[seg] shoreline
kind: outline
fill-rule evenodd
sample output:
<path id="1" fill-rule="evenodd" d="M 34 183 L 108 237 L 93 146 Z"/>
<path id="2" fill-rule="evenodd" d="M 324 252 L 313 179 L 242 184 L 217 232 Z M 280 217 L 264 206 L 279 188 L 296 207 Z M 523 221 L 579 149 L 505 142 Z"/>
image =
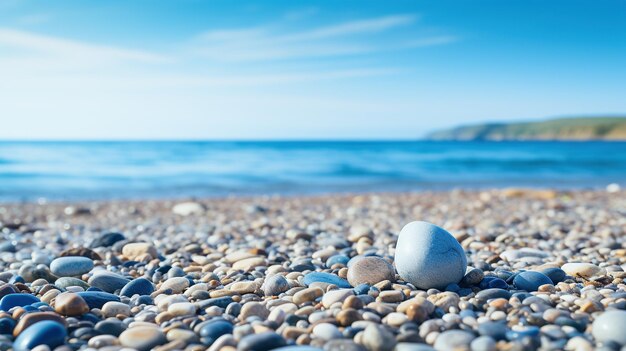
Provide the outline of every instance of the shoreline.
<path id="1" fill-rule="evenodd" d="M 20 200 L 12 199 L 0 199 L 0 206 L 15 206 L 31 204 L 46 205 L 52 205 L 92 203 L 124 203 L 157 202 L 176 202 L 195 201 L 206 202 L 228 200 L 253 201 L 257 199 L 272 198 L 279 199 L 308 198 L 339 198 L 359 196 L 398 196 L 414 194 L 433 195 L 437 194 L 458 193 L 478 194 L 483 193 L 500 193 L 525 192 L 529 194 L 545 192 L 552 192 L 556 194 L 581 193 L 611 193 L 606 187 L 618 183 L 611 183 L 604 186 L 557 187 L 543 186 L 513 186 L 491 187 L 457 187 L 436 189 L 392 190 L 366 190 L 358 192 L 353 191 L 305 192 L 267 193 L 247 193 L 222 195 L 224 194 L 191 196 L 186 195 L 178 196 L 163 196 L 157 195 L 153 197 L 140 196 L 122 197 L 83 197 L 69 198 L 47 197 L 43 196 Z M 617 192 L 622 191 L 618 184 Z"/>

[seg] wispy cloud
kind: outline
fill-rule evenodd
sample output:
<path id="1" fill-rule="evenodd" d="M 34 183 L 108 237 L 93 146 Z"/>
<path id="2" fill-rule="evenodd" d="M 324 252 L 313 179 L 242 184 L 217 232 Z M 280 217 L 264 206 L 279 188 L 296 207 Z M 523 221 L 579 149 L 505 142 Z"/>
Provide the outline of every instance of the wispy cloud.
<path id="1" fill-rule="evenodd" d="M 224 61 L 260 61 L 317 58 L 322 57 L 355 55 L 388 50 L 393 50 L 447 44 L 456 40 L 451 36 L 432 36 L 409 40 L 409 42 L 375 43 L 367 36 L 413 25 L 418 21 L 419 16 L 412 14 L 402 14 L 350 21 L 307 29 L 289 34 L 283 34 L 285 30 L 276 25 L 261 26 L 246 28 L 211 30 L 198 36 L 192 45 L 192 51 L 208 59 Z"/>
<path id="2" fill-rule="evenodd" d="M 30 53 L 34 53 L 40 57 L 49 57 L 69 60 L 105 62 L 118 61 L 126 61 L 151 62 L 153 63 L 164 62 L 168 60 L 166 56 L 142 50 L 128 49 L 112 46 L 100 45 L 33 33 L 14 29 L 0 28 L 0 47 L 5 47 L 5 54 L 9 48 L 14 55 L 28 57 Z"/>

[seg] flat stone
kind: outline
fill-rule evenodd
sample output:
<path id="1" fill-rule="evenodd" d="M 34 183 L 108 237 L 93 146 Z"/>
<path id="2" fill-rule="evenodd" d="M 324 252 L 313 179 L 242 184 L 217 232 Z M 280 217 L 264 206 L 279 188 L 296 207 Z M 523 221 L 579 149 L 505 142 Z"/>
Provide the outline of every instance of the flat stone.
<path id="1" fill-rule="evenodd" d="M 182 216 L 199 215 L 203 214 L 206 210 L 205 206 L 199 203 L 195 202 L 183 202 L 177 204 L 173 206 L 172 211 L 174 214 Z"/>
<path id="2" fill-rule="evenodd" d="M 186 302 L 179 302 L 181 303 L 177 303 L 171 304 L 168 308 L 168 312 L 175 316 L 186 316 L 195 315 L 197 310 L 196 306 L 192 303 Z"/>
<path id="3" fill-rule="evenodd" d="M 491 299 L 500 298 L 504 298 L 508 300 L 511 296 L 510 292 L 506 290 L 498 288 L 491 288 L 489 289 L 483 290 L 476 294 L 476 299 L 482 303 L 484 303 Z"/>
<path id="4" fill-rule="evenodd" d="M 115 317 L 119 315 L 127 316 L 131 316 L 131 311 L 130 306 L 122 302 L 114 301 L 109 301 L 104 304 L 101 309 L 102 313 L 105 317 Z"/>
<path id="5" fill-rule="evenodd" d="M 477 337 L 472 333 L 467 331 L 459 330 L 449 330 L 443 332 L 438 336 L 434 345 L 435 350 L 439 351 L 460 350 L 458 351 L 465 350 L 469 351 L 471 342 Z"/>
<path id="6" fill-rule="evenodd" d="M 51 349 L 64 344 L 67 333 L 65 325 L 55 321 L 49 320 L 43 320 L 28 327 L 18 336 L 13 344 L 14 351 L 29 351 L 40 345 L 45 345 Z"/>
<path id="7" fill-rule="evenodd" d="M 99 271 L 89 278 L 88 283 L 91 286 L 96 287 L 104 291 L 109 293 L 113 293 L 118 290 L 123 288 L 127 284 L 131 281 L 130 280 L 118 274 L 113 273 L 108 271 Z"/>
<path id="8" fill-rule="evenodd" d="M 190 283 L 188 279 L 183 277 L 174 277 L 168 279 L 164 282 L 161 284 L 160 289 L 163 290 L 168 289 L 172 289 L 173 293 L 177 294 L 182 293 L 188 286 L 189 288 Z"/>
<path id="9" fill-rule="evenodd" d="M 77 286 L 82 288 L 85 289 L 89 288 L 89 285 L 84 281 L 78 278 L 72 277 L 61 277 L 54 282 L 54 284 L 60 288 L 61 288 L 65 289 L 71 286 Z"/>
<path id="10" fill-rule="evenodd" d="M 328 323 L 318 323 L 313 329 L 313 335 L 318 338 L 324 340 L 328 340 L 339 339 L 343 337 L 343 335 L 335 325 Z"/>
<path id="11" fill-rule="evenodd" d="M 258 284 L 254 281 L 242 281 L 240 282 L 236 282 L 228 286 L 228 290 L 241 294 L 254 293 L 258 288 Z"/>
<path id="12" fill-rule="evenodd" d="M 499 255 L 504 260 L 511 262 L 512 261 L 516 261 L 526 257 L 545 258 L 549 257 L 549 254 L 544 251 L 538 249 L 527 248 L 515 249 L 506 250 Z"/>
<path id="13" fill-rule="evenodd" d="M 395 264 L 401 278 L 421 289 L 426 290 L 432 288 L 442 289 L 451 284 L 458 284 L 465 275 L 467 264 L 465 253 L 458 241 L 452 235 L 442 228 L 430 223 L 421 221 L 415 221 L 404 226 L 399 235 L 396 246 L 395 259 Z"/>
<path id="14" fill-rule="evenodd" d="M 88 272 L 94 267 L 94 262 L 90 259 L 85 257 L 75 256 L 69 256 L 67 257 L 60 257 L 53 260 L 50 265 L 50 269 L 52 273 L 60 277 L 66 277 L 79 276 Z"/>
<path id="15" fill-rule="evenodd" d="M 347 276 L 348 281 L 351 286 L 357 286 L 361 284 L 366 284 L 373 285 L 382 281 L 387 280 L 395 283 L 395 270 L 391 264 L 382 258 L 374 256 L 370 256 L 368 257 L 362 257 L 355 261 L 353 264 L 349 265 Z"/>
<path id="16" fill-rule="evenodd" d="M 278 334 L 274 332 L 263 332 L 263 333 L 247 335 L 241 339 L 238 346 L 237 351 L 269 351 L 286 345 L 286 342 L 284 338 Z"/>
<path id="17" fill-rule="evenodd" d="M 260 318 L 264 321 L 268 317 L 270 312 L 264 305 L 256 301 L 252 301 L 244 304 L 243 305 L 238 318 L 241 320 L 245 320 L 251 316 L 255 316 Z"/>
<path id="18" fill-rule="evenodd" d="M 542 273 L 534 271 L 526 271 L 520 273 L 516 275 L 512 283 L 519 289 L 531 292 L 533 291 L 537 291 L 540 286 L 547 284 L 552 285 L 553 283 L 551 279 L 547 276 Z"/>
<path id="19" fill-rule="evenodd" d="M 322 303 L 325 308 L 330 308 L 333 304 L 338 302 L 342 302 L 350 296 L 354 296 L 354 289 L 338 289 L 329 291 L 324 294 L 322 299 Z"/>
<path id="20" fill-rule="evenodd" d="M 322 296 L 323 296 L 324 292 L 321 288 L 313 287 L 311 288 L 307 288 L 302 290 L 295 293 L 293 297 L 293 303 L 298 305 L 307 302 L 313 301 Z"/>
<path id="21" fill-rule="evenodd" d="M 303 283 L 307 286 L 309 286 L 314 283 L 319 282 L 330 284 L 334 285 L 340 288 L 350 288 L 352 287 L 348 281 L 334 274 L 323 272 L 312 272 L 305 275 L 303 279 Z"/>
<path id="22" fill-rule="evenodd" d="M 101 308 L 106 302 L 113 301 L 118 301 L 120 300 L 118 296 L 109 293 L 96 291 L 86 291 L 82 292 L 75 293 L 84 299 L 88 305 L 90 309 L 97 308 Z"/>
<path id="23" fill-rule="evenodd" d="M 402 342 L 397 344 L 394 350 L 395 351 L 435 351 L 435 349 L 430 346 L 431 345 L 412 343 Z"/>
<path id="24" fill-rule="evenodd" d="M 148 351 L 155 347 L 166 343 L 167 341 L 165 334 L 157 327 L 147 327 L 139 326 L 137 327 L 130 328 L 120 334 L 119 339 L 121 345 L 127 347 L 135 349 L 139 351 Z"/>
<path id="25" fill-rule="evenodd" d="M 21 317 L 13 330 L 13 335 L 16 337 L 33 324 L 46 320 L 54 321 L 59 323 L 65 326 L 66 324 L 65 319 L 58 314 L 53 312 L 30 312 Z"/>
<path id="26" fill-rule="evenodd" d="M 157 258 L 158 254 L 156 248 L 152 244 L 143 242 L 139 242 L 137 243 L 129 243 L 125 245 L 122 249 L 122 254 L 126 257 L 130 259 L 134 259 L 141 256 L 146 255 L 146 254 L 153 258 Z"/>
<path id="27" fill-rule="evenodd" d="M 23 293 L 14 293 L 12 294 L 8 294 L 0 299 L 0 310 L 7 311 L 14 307 L 21 306 L 26 306 L 40 301 L 38 298 L 32 295 Z"/>
<path id="28" fill-rule="evenodd" d="M 105 233 L 98 237 L 92 242 L 90 246 L 93 248 L 104 247 L 109 247 L 113 246 L 116 242 L 122 241 L 126 239 L 123 234 L 114 232 L 107 232 L 109 233 Z"/>
<path id="29" fill-rule="evenodd" d="M 102 260 L 102 258 L 99 254 L 92 250 L 88 248 L 84 247 L 73 247 L 75 248 L 70 248 L 60 253 L 59 257 L 74 256 L 86 257 L 92 260 Z"/>
<path id="30" fill-rule="evenodd" d="M 60 294 L 55 297 L 55 301 L 54 305 L 55 311 L 63 315 L 70 316 L 80 316 L 86 313 L 90 310 L 89 306 L 83 298 L 75 293 L 66 292 Z"/>
<path id="31" fill-rule="evenodd" d="M 235 262 L 232 266 L 232 268 L 238 270 L 249 271 L 259 266 L 264 266 L 266 265 L 266 261 L 265 257 L 259 256 L 255 256 L 249 258 L 243 259 Z"/>
<path id="32" fill-rule="evenodd" d="M 148 279 L 141 277 L 134 279 L 129 282 L 120 290 L 120 295 L 123 296 L 131 297 L 135 295 L 151 295 L 154 291 L 154 285 Z"/>
<path id="33" fill-rule="evenodd" d="M 606 271 L 604 268 L 588 263 L 566 263 L 560 268 L 564 271 L 569 275 L 575 277 L 581 277 L 587 279 L 599 276 L 603 276 L 606 275 Z"/>

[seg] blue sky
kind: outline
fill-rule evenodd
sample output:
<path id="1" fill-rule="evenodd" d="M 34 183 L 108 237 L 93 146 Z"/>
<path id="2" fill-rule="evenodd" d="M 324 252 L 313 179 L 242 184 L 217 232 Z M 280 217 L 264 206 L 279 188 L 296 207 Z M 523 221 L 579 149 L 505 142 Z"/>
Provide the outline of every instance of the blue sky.
<path id="1" fill-rule="evenodd" d="M 0 0 L 0 139 L 410 139 L 439 128 L 474 122 L 529 119 L 569 115 L 626 114 L 626 1 L 178 1 L 108 1 L 104 2 Z"/>

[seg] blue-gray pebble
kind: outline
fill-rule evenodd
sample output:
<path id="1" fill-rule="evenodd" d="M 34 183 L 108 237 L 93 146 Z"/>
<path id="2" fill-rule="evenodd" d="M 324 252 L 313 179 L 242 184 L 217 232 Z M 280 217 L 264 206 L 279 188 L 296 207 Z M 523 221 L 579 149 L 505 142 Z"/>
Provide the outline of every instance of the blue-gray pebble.
<path id="1" fill-rule="evenodd" d="M 519 289 L 531 292 L 532 291 L 537 291 L 540 286 L 548 284 L 552 285 L 553 283 L 549 277 L 542 273 L 534 271 L 526 271 L 520 273 L 516 275 L 512 283 Z"/>
<path id="2" fill-rule="evenodd" d="M 51 262 L 50 267 L 51 272 L 57 276 L 62 277 L 72 277 L 79 276 L 88 272 L 95 266 L 92 260 L 86 257 L 78 256 L 67 256 L 65 257 L 60 257 L 55 259 Z"/>

